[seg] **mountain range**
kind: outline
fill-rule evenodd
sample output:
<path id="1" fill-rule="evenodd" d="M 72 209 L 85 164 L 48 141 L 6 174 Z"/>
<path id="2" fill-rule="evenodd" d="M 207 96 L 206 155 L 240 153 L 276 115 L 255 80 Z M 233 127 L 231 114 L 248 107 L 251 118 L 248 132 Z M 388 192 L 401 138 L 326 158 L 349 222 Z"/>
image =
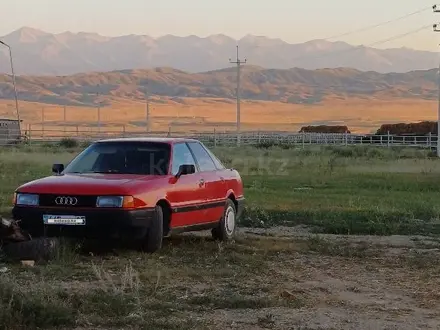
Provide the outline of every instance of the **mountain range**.
<path id="1" fill-rule="evenodd" d="M 17 76 L 18 97 L 22 100 L 54 104 L 86 106 L 95 105 L 99 102 L 104 105 L 117 101 L 144 101 L 147 89 L 152 96 L 152 102 L 173 102 L 185 103 L 185 98 L 195 97 L 215 98 L 222 99 L 226 102 L 233 102 L 236 95 L 236 68 L 229 68 L 199 73 L 191 73 L 167 67 L 161 67 L 148 70 L 121 70 L 109 72 L 93 72 L 64 76 Z M 387 100 L 398 99 L 435 99 L 437 95 L 437 69 L 412 71 L 407 73 L 389 73 L 365 72 L 349 68 L 307 70 L 298 68 L 286 70 L 278 69 L 268 69 L 250 65 L 244 66 L 241 75 L 241 94 L 243 99 L 252 100 L 277 101 L 294 104 L 320 104 L 327 100 L 336 99 L 359 98 L 369 100 L 373 98 Z M 12 80 L 10 75 L 0 75 L 0 99 L 13 99 L 14 95 Z"/>
<path id="2" fill-rule="evenodd" d="M 240 56 L 247 57 L 249 64 L 273 69 L 285 69 L 298 68 L 309 69 L 349 67 L 360 71 L 393 72 L 402 72 L 431 69 L 437 66 L 438 53 L 405 48 L 379 49 L 363 46 L 355 46 L 339 41 L 314 40 L 297 44 L 290 44 L 280 39 L 249 35 L 237 40 L 222 34 L 200 37 L 194 35 L 183 37 L 168 35 L 156 38 L 145 35 L 130 35 L 115 37 L 108 37 L 93 33 L 76 33 L 68 32 L 53 34 L 28 27 L 24 27 L 0 38 L 12 48 L 16 75 L 69 75 L 83 72 L 98 71 L 131 70 L 159 67 L 171 67 L 192 73 L 216 70 L 230 66 L 229 59 L 235 60 L 237 42 L 240 47 Z M 0 47 L 0 72 L 10 73 L 9 53 L 6 47 Z"/>

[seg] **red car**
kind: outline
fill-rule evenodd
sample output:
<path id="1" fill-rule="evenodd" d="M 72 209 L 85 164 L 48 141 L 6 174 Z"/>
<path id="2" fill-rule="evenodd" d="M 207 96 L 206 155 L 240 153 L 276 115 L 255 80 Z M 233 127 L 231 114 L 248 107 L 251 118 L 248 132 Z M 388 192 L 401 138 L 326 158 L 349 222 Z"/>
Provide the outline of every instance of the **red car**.
<path id="1" fill-rule="evenodd" d="M 192 139 L 162 138 L 122 138 L 97 141 L 90 145 L 67 165 L 55 164 L 52 168 L 54 175 L 30 182 L 18 187 L 14 194 L 13 218 L 20 221 L 20 226 L 34 237 L 45 236 L 60 236 L 90 238 L 109 238 L 138 240 L 146 251 L 153 252 L 161 248 L 163 237 L 173 233 L 211 229 L 213 238 L 221 240 L 230 240 L 234 236 L 237 220 L 242 214 L 244 200 L 242 180 L 237 170 L 226 168 L 210 150 L 199 141 Z"/>

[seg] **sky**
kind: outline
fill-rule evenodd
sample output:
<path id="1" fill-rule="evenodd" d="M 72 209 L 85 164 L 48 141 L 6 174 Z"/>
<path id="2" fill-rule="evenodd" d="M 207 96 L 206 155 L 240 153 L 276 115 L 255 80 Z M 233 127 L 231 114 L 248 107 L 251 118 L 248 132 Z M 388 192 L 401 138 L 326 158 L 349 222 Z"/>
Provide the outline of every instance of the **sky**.
<path id="1" fill-rule="evenodd" d="M 132 34 L 143 34 L 157 37 L 168 34 L 180 36 L 195 35 L 203 37 L 213 34 L 225 34 L 237 39 L 250 34 L 282 39 L 290 43 L 296 43 L 338 35 L 382 22 L 391 20 L 422 9 L 426 9 L 419 14 L 373 29 L 330 40 L 342 40 L 350 43 L 367 45 L 427 26 L 421 31 L 397 40 L 378 44 L 377 48 L 406 47 L 435 51 L 440 43 L 440 33 L 433 33 L 431 25 L 440 21 L 440 13 L 433 13 L 431 7 L 435 2 L 423 0 L 275 0 L 268 1 L 254 0 L 109 0 L 1 0 L 3 14 L 0 20 L 0 35 L 5 35 L 19 28 L 26 26 L 53 33 L 70 32 L 96 32 L 102 35 L 113 36 Z"/>

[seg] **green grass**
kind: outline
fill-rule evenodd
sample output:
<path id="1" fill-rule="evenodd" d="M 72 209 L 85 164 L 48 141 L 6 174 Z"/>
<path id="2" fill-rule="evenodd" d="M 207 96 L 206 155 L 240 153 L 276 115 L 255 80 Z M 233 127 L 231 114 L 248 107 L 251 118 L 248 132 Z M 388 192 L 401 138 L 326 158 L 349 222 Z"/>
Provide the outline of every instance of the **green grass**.
<path id="1" fill-rule="evenodd" d="M 241 234 L 234 242 L 223 244 L 210 239 L 183 235 L 166 239 L 162 250 L 152 255 L 123 250 L 98 252 L 63 241 L 54 260 L 30 268 L 0 260 L 0 268 L 7 266 L 7 272 L 0 275 L 0 329 L 73 328 L 88 329 L 226 329 L 232 327 L 250 329 L 261 327 L 284 330 L 296 314 L 295 325 L 305 329 L 319 326 L 307 321 L 301 313 L 315 314 L 324 309 L 335 319 L 341 318 L 341 306 L 361 318 L 380 312 L 380 318 L 394 317 L 395 309 L 387 313 L 382 302 L 361 304 L 363 297 L 377 295 L 378 286 L 391 299 L 402 290 L 402 308 L 419 308 L 418 302 L 431 306 L 433 316 L 440 297 L 432 288 L 438 286 L 438 239 L 414 239 L 417 249 L 410 245 L 383 245 L 353 236 L 347 239 L 315 234 L 310 237 L 285 236 L 282 228 L 272 237 Z M 440 162 L 426 151 L 414 150 L 358 148 L 320 148 L 297 150 L 281 146 L 265 148 L 218 148 L 213 151 L 228 165 L 232 165 L 240 171 L 244 182 L 247 207 L 241 224 L 253 227 L 306 224 L 321 232 L 351 234 L 439 234 Z M 69 162 L 80 150 L 72 141 L 64 141 L 63 145 L 2 149 L 0 155 L 0 211 L 8 215 L 13 191 L 20 184 L 50 174 L 52 162 Z M 353 295 L 359 293 L 353 304 L 339 296 L 341 288 L 333 286 L 340 281 L 346 283 L 346 289 Z M 415 311 L 405 311 L 405 315 L 415 315 Z"/>
<path id="2" fill-rule="evenodd" d="M 234 152 L 224 149 L 217 151 L 221 159 L 242 171 L 248 205 L 242 224 L 253 226 L 268 227 L 281 224 L 288 225 L 307 224 L 319 231 L 342 234 L 440 234 L 439 216 L 440 212 L 440 204 L 437 202 L 440 190 L 440 161 L 432 158 L 429 152 L 420 150 L 380 149 L 368 147 L 329 148 L 301 150 L 275 148 L 264 150 L 246 149 Z"/>
<path id="3" fill-rule="evenodd" d="M 302 149 L 290 149 L 285 146 L 270 147 L 219 148 L 213 149 L 225 164 L 238 169 L 242 175 L 248 204 L 241 225 L 261 227 L 280 225 L 290 226 L 304 224 L 312 226 L 315 230 L 330 233 L 355 234 L 440 234 L 440 205 L 438 198 L 440 191 L 440 161 L 432 157 L 431 153 L 425 150 L 409 149 L 361 147 L 331 147 Z M 7 150 L 3 149 L 0 155 L 0 212 L 4 213 L 8 212 L 13 191 L 17 186 L 30 180 L 50 174 L 51 164 L 55 162 L 66 162 L 73 158 L 79 151 L 76 144 L 71 141 L 62 141 L 61 144 L 44 146 L 40 148 L 28 147 Z"/>

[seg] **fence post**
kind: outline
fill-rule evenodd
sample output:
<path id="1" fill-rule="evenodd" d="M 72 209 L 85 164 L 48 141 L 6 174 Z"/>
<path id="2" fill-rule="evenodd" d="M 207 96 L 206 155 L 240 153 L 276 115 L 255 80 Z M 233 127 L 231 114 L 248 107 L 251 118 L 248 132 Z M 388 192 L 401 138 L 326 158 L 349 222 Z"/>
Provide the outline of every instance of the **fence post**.
<path id="1" fill-rule="evenodd" d="M 387 131 L 387 146 L 389 149 L 390 145 L 390 133 L 391 132 Z"/>
<path id="2" fill-rule="evenodd" d="M 217 140 L 216 129 L 214 126 L 214 147 L 217 147 Z"/>
<path id="3" fill-rule="evenodd" d="M 348 133 L 346 130 L 344 134 L 345 142 L 345 146 L 349 145 L 348 144 Z"/>
<path id="4" fill-rule="evenodd" d="M 171 137 L 171 126 L 170 124 L 168 131 L 168 137 Z"/>
<path id="5" fill-rule="evenodd" d="M 301 132 L 302 140 L 302 149 L 304 149 L 305 145 L 305 132 L 303 131 Z"/>
<path id="6" fill-rule="evenodd" d="M 430 151 L 432 148 L 431 142 L 432 142 L 431 138 L 431 134 L 433 133 L 429 132 L 428 137 L 428 142 Z"/>
<path id="7" fill-rule="evenodd" d="M 76 125 L 76 135 L 78 139 L 79 137 L 79 127 L 80 126 Z"/>
<path id="8" fill-rule="evenodd" d="M 126 127 L 127 126 L 123 125 L 123 129 L 122 134 L 124 138 L 126 135 Z"/>

